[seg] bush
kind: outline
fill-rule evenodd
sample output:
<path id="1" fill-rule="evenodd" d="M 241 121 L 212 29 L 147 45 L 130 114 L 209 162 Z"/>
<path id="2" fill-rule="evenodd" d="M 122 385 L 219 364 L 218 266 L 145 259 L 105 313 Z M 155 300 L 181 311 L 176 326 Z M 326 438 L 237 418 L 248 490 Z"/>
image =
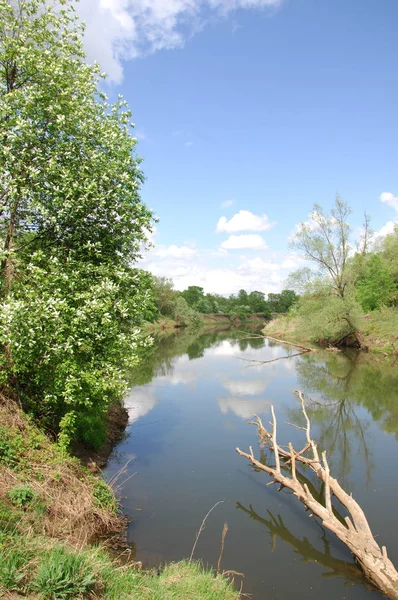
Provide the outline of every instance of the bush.
<path id="1" fill-rule="evenodd" d="M 13 504 L 21 508 L 25 507 L 34 501 L 38 499 L 38 494 L 28 485 L 18 485 L 10 490 L 8 493 L 8 496 Z"/>
<path id="2" fill-rule="evenodd" d="M 18 460 L 15 452 L 10 442 L 6 439 L 2 438 L 0 441 L 0 463 L 4 464 L 7 466 L 11 466 L 15 464 Z"/>
<path id="3" fill-rule="evenodd" d="M 110 510 L 113 512 L 117 512 L 117 506 L 114 495 L 110 487 L 106 483 L 103 479 L 98 479 L 94 485 L 93 494 L 97 505 L 102 508 Z"/>
<path id="4" fill-rule="evenodd" d="M 90 568 L 86 565 L 83 557 L 78 554 L 71 554 L 61 547 L 53 549 L 44 555 L 38 568 L 36 577 L 33 584 L 33 588 L 38 591 L 42 598 L 46 600 L 74 600 L 91 592 L 96 584 L 96 577 Z"/>

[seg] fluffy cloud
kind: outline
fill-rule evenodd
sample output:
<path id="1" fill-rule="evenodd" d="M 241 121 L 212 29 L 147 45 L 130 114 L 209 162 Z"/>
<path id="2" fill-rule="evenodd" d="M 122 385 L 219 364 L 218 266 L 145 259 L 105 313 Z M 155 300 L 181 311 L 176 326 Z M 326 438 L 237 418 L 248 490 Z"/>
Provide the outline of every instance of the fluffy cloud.
<path id="1" fill-rule="evenodd" d="M 153 253 L 154 255 L 160 258 L 185 259 L 190 258 L 196 254 L 196 250 L 186 246 L 179 247 L 175 245 L 171 245 L 167 247 L 165 246 L 157 246 Z"/>
<path id="2" fill-rule="evenodd" d="M 245 235 L 232 235 L 226 240 L 221 244 L 221 248 L 226 250 L 237 249 L 266 249 L 267 246 L 264 240 L 260 235 L 254 234 L 249 234 Z"/>
<path id="3" fill-rule="evenodd" d="M 251 248 L 247 251 L 247 255 L 223 249 L 218 251 L 188 248 L 188 246 L 174 246 L 156 245 L 146 252 L 139 266 L 158 276 L 168 277 L 172 279 L 177 290 L 182 290 L 191 285 L 198 285 L 204 288 L 206 293 L 217 293 L 223 295 L 229 295 L 243 289 L 249 292 L 255 290 L 261 291 L 266 294 L 279 292 L 285 285 L 285 281 L 292 267 L 296 267 L 302 259 L 297 255 L 290 253 L 279 256 L 264 251 L 262 238 L 258 236 L 262 241 L 258 256 L 255 249 Z"/>
<path id="4" fill-rule="evenodd" d="M 382 238 L 389 234 L 394 232 L 395 227 L 398 223 L 393 221 L 389 221 L 377 231 L 374 234 L 374 238 Z"/>
<path id="5" fill-rule="evenodd" d="M 382 226 L 379 230 L 374 233 L 374 240 L 376 241 L 384 237 L 389 234 L 394 232 L 395 226 L 398 225 L 398 214 L 394 221 L 389 221 Z M 398 196 L 394 196 L 394 194 L 390 192 L 383 192 L 379 198 L 381 202 L 386 204 L 391 207 L 398 212 Z"/>
<path id="6" fill-rule="evenodd" d="M 380 201 L 390 206 L 398 212 L 398 196 L 394 196 L 393 193 L 389 192 L 383 192 L 380 196 Z"/>
<path id="7" fill-rule="evenodd" d="M 255 215 L 249 211 L 245 210 L 241 210 L 228 221 L 225 216 L 221 217 L 218 222 L 216 228 L 216 232 L 235 233 L 243 231 L 264 231 L 269 229 L 272 225 L 267 216 L 268 215 Z"/>
<path id="8" fill-rule="evenodd" d="M 227 414 L 229 410 L 242 419 L 249 419 L 255 414 L 269 413 L 271 402 L 265 399 L 255 399 L 233 398 L 219 398 L 218 401 L 219 407 L 222 413 Z"/>
<path id="9" fill-rule="evenodd" d="M 223 382 L 223 386 L 235 396 L 247 395 L 251 396 L 255 396 L 261 394 L 265 389 L 267 385 L 267 381 L 263 379 L 241 379 L 239 380 L 227 380 Z"/>
<path id="10" fill-rule="evenodd" d="M 160 50 L 182 47 L 187 39 L 200 30 L 208 20 L 224 16 L 237 9 L 259 9 L 279 6 L 282 0 L 81 0 L 76 6 L 77 11 L 86 24 L 85 48 L 89 61 L 97 60 L 112 82 L 120 82 L 123 77 L 122 61 Z"/>
<path id="11" fill-rule="evenodd" d="M 129 424 L 144 416 L 152 410 L 158 401 L 154 388 L 148 388 L 144 386 L 137 387 L 133 387 L 124 399 L 124 405 L 128 411 Z"/>

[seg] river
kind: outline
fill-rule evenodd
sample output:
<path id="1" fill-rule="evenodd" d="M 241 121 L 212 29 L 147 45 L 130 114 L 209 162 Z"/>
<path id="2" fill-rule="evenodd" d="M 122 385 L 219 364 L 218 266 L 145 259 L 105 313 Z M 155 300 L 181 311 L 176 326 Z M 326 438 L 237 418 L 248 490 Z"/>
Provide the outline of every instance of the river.
<path id="1" fill-rule="evenodd" d="M 397 507 L 398 491 L 398 367 L 389 359 L 376 359 L 357 352 L 332 353 L 320 351 L 264 364 L 259 363 L 297 353 L 296 349 L 232 330 L 207 333 L 184 332 L 159 339 L 132 375 L 132 387 L 125 401 L 130 414 L 127 437 L 116 448 L 105 471 L 105 478 L 111 477 L 129 461 L 120 480 L 123 510 L 131 518 L 128 539 L 136 559 L 151 567 L 189 556 L 202 519 L 213 505 L 222 500 L 210 515 L 196 547 L 195 556 L 211 566 L 217 566 L 224 522 L 229 523 L 221 568 L 244 573 L 243 591 L 252 594 L 253 600 L 286 600 L 293 597 L 322 600 L 377 598 L 383 597 L 368 587 L 347 549 L 315 520 L 310 518 L 301 503 L 285 489 L 278 493 L 277 486 L 265 486 L 270 480 L 265 473 L 255 471 L 234 449 L 238 446 L 246 452 L 250 445 L 259 457 L 256 429 L 247 423 L 255 412 L 267 422 L 273 404 L 278 420 L 278 442 L 303 447 L 303 432 L 286 423 L 303 424 L 299 401 L 294 391 L 299 388 L 306 396 L 313 437 L 327 452 L 332 473 L 363 507 L 378 543 L 387 546 L 390 558 L 398 565 Z"/>

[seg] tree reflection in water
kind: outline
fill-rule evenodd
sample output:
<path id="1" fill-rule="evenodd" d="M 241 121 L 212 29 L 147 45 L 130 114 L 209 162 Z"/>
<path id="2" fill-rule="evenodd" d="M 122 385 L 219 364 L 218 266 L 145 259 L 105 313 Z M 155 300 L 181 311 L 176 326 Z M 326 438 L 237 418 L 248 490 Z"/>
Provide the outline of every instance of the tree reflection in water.
<path id="1" fill-rule="evenodd" d="M 380 421 L 383 429 L 398 436 L 398 372 L 387 361 L 379 362 L 359 352 L 345 352 L 331 355 L 325 351 L 301 357 L 296 363 L 298 386 L 306 395 L 308 414 L 313 424 L 317 425 L 318 430 L 316 437 L 320 447 L 326 450 L 333 466 L 335 476 L 342 479 L 344 485 L 347 485 L 347 477 L 352 470 L 355 458 L 359 456 L 365 467 L 366 477 L 370 482 L 373 465 L 372 455 L 368 445 L 370 420 L 362 409 L 366 408 L 375 421 Z M 301 409 L 289 410 L 289 420 L 302 424 Z"/>
<path id="2" fill-rule="evenodd" d="M 364 585 L 369 589 L 373 589 L 366 580 L 361 570 L 355 563 L 346 561 L 336 558 L 331 555 L 329 543 L 327 539 L 327 535 L 323 527 L 317 522 L 318 525 L 322 531 L 323 550 L 319 550 L 312 545 L 306 537 L 301 539 L 297 537 L 288 529 L 280 515 L 275 516 L 267 509 L 268 518 L 264 518 L 258 515 L 250 504 L 248 509 L 239 502 L 237 502 L 237 509 L 241 510 L 250 516 L 249 517 L 265 526 L 272 540 L 272 550 L 275 549 L 277 538 L 279 538 L 293 547 L 296 553 L 302 557 L 303 562 L 313 562 L 327 569 L 323 576 L 327 578 L 332 577 L 338 577 L 344 579 L 346 585 L 353 585 L 357 584 Z"/>

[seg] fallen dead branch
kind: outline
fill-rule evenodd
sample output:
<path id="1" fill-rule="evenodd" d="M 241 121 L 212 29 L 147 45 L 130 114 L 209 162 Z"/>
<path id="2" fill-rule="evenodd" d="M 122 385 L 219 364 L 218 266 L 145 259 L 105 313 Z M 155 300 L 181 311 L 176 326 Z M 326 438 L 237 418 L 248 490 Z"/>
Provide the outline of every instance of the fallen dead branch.
<path id="1" fill-rule="evenodd" d="M 296 343 L 288 342 L 288 341 L 275 338 L 268 335 L 265 335 L 264 337 L 273 341 L 275 341 L 282 344 L 290 345 L 294 347 L 298 347 L 307 352 L 313 352 L 315 348 L 306 347 Z"/>
<path id="2" fill-rule="evenodd" d="M 380 547 L 374 537 L 362 508 L 340 485 L 331 475 L 325 451 L 320 458 L 315 442 L 311 439 L 311 425 L 305 407 L 303 394 L 298 391 L 305 420 L 306 445 L 297 453 L 290 442 L 287 450 L 277 443 L 277 423 L 273 407 L 271 408 L 272 416 L 272 432 L 267 431 L 258 415 L 253 423 L 257 426 L 261 444 L 268 447 L 274 453 L 275 465 L 269 466 L 256 459 L 250 446 L 250 453 L 246 453 L 237 448 L 238 453 L 249 460 L 257 469 L 264 471 L 272 477 L 270 484 L 279 482 L 281 490 L 285 487 L 291 490 L 294 494 L 311 512 L 310 516 L 314 515 L 320 518 L 323 526 L 333 532 L 352 552 L 370 582 L 383 593 L 393 600 L 398 600 L 398 573 L 388 556 L 385 546 Z M 298 463 L 308 466 L 324 484 L 324 504 L 315 498 L 308 484 L 299 479 Z M 332 505 L 332 496 L 336 497 L 339 502 L 344 506 L 348 513 L 343 522 L 336 515 Z M 285 474 L 285 465 L 290 465 L 290 474 Z"/>
<path id="3" fill-rule="evenodd" d="M 235 357 L 239 360 L 243 360 L 241 361 L 256 363 L 256 365 L 249 365 L 252 366 L 257 366 L 271 363 L 276 362 L 283 359 L 289 359 L 293 357 L 300 356 L 307 353 L 309 351 L 305 350 L 302 350 L 304 351 L 299 352 L 289 355 L 278 357 L 274 359 L 261 361 L 253 359 L 247 359 L 240 357 Z"/>

